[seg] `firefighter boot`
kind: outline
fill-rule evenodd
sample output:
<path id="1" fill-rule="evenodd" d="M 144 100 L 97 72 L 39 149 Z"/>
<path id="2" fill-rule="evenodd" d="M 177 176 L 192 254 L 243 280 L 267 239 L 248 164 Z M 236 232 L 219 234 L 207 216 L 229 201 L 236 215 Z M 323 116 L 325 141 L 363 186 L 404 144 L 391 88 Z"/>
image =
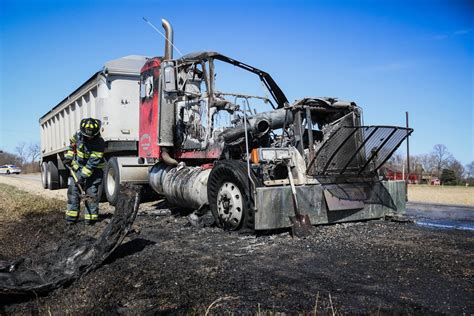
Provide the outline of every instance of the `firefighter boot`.
<path id="1" fill-rule="evenodd" d="M 77 222 L 79 214 L 80 206 L 80 193 L 73 181 L 69 181 L 70 184 L 67 191 L 68 202 L 67 207 L 66 216 L 66 220 L 68 224 L 73 224 Z"/>

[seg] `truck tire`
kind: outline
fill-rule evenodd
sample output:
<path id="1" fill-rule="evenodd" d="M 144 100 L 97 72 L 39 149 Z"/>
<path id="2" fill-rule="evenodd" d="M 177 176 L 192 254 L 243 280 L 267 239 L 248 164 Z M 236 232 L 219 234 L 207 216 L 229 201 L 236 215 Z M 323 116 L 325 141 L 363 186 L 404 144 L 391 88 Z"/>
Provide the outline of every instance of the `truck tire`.
<path id="1" fill-rule="evenodd" d="M 47 164 L 47 176 L 48 188 L 51 190 L 55 190 L 59 188 L 59 174 L 58 167 L 52 162 L 54 161 L 49 161 Z"/>
<path id="2" fill-rule="evenodd" d="M 43 188 L 46 189 L 48 188 L 48 183 L 47 178 L 48 180 L 47 169 L 47 162 L 42 162 L 41 167 L 41 180 Z"/>
<path id="3" fill-rule="evenodd" d="M 245 162 L 234 160 L 224 160 L 216 163 L 209 176 L 208 183 L 208 199 L 211 210 L 216 221 L 217 225 L 225 229 L 243 232 L 253 232 L 255 229 L 254 212 L 253 208 L 254 204 L 251 192 L 249 189 L 249 184 L 247 172 L 247 166 Z M 261 186 L 260 181 L 254 176 L 252 171 L 251 175 L 252 179 L 257 186 Z"/>
<path id="4" fill-rule="evenodd" d="M 104 167 L 104 171 L 101 184 L 100 185 L 98 188 L 98 192 L 99 200 L 100 203 L 107 202 L 108 202 L 108 200 L 105 191 L 105 175 L 106 167 Z"/>
<path id="5" fill-rule="evenodd" d="M 69 170 L 59 170 L 59 188 L 67 188 L 68 186 L 68 179 L 70 174 Z"/>
<path id="6" fill-rule="evenodd" d="M 111 157 L 108 161 L 106 169 L 105 169 L 103 185 L 107 199 L 112 206 L 115 206 L 117 202 L 120 188 L 120 178 L 118 162 L 116 157 Z"/>

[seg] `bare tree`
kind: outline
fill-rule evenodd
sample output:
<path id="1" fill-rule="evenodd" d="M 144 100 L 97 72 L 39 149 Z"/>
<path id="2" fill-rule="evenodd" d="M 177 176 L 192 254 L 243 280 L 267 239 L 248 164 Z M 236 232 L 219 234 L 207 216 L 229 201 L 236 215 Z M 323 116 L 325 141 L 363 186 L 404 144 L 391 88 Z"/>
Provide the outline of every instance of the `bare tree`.
<path id="1" fill-rule="evenodd" d="M 444 144 L 437 144 L 433 147 L 433 151 L 432 153 L 434 160 L 436 170 L 435 170 L 438 176 L 441 174 L 441 170 L 444 168 L 448 167 L 449 163 L 452 161 L 453 157 Z"/>
<path id="2" fill-rule="evenodd" d="M 466 178 L 468 180 L 472 177 L 474 177 L 474 161 L 471 162 L 465 166 Z"/>
<path id="3" fill-rule="evenodd" d="M 0 165 L 11 164 L 19 164 L 20 162 L 20 160 L 18 156 L 11 153 L 5 151 L 1 151 L 0 154 Z"/>
<path id="4" fill-rule="evenodd" d="M 387 162 L 385 165 L 387 168 L 392 170 L 393 171 L 402 171 L 404 162 L 404 158 L 402 154 L 398 153 L 395 153 Z"/>
<path id="5" fill-rule="evenodd" d="M 412 156 L 410 154 L 410 170 L 414 172 L 420 172 L 424 169 L 423 166 L 422 159 L 422 155 L 418 155 Z"/>
<path id="6" fill-rule="evenodd" d="M 28 148 L 28 154 L 31 163 L 36 162 L 40 155 L 40 145 L 37 143 L 30 143 L 29 147 Z"/>
<path id="7" fill-rule="evenodd" d="M 15 153 L 18 154 L 19 158 L 19 159 L 22 164 L 26 162 L 28 157 L 28 152 L 27 147 L 25 142 L 20 142 L 15 148 Z"/>
<path id="8" fill-rule="evenodd" d="M 435 164 L 435 159 L 433 155 L 431 154 L 423 154 L 418 157 L 420 158 L 419 160 L 424 171 L 425 172 L 431 175 L 433 175 L 436 167 Z"/>

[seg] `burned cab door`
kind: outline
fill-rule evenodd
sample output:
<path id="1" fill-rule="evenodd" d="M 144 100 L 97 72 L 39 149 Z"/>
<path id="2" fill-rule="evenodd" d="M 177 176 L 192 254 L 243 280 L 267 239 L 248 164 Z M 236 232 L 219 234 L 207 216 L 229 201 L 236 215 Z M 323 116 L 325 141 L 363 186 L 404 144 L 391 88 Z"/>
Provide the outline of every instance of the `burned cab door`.
<path id="1" fill-rule="evenodd" d="M 172 147 L 175 145 L 174 140 L 175 118 L 175 103 L 177 99 L 178 93 L 176 86 L 176 61 L 172 60 L 162 61 L 161 68 L 161 77 L 159 81 L 160 85 L 159 88 L 161 104 L 159 111 L 158 126 L 159 137 L 158 142 L 159 146 L 168 147 Z"/>
<path id="2" fill-rule="evenodd" d="M 154 58 L 148 60 L 142 68 L 140 78 L 140 100 L 139 123 L 139 156 L 143 158 L 160 158 L 160 152 L 158 144 L 158 139 L 159 135 L 158 130 L 158 121 L 160 104 L 159 91 L 160 66 L 161 62 L 161 58 Z"/>

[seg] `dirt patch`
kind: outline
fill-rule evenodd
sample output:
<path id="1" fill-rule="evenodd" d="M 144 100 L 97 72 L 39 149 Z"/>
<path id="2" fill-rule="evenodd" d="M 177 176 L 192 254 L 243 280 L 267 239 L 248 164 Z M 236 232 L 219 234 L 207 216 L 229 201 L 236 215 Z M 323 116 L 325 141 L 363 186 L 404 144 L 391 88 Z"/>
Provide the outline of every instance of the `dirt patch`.
<path id="1" fill-rule="evenodd" d="M 408 200 L 412 202 L 420 202 L 440 204 L 448 204 L 459 205 L 474 206 L 474 187 L 454 186 L 442 186 L 420 185 L 409 185 L 408 192 Z"/>
<path id="2" fill-rule="evenodd" d="M 101 267 L 68 286 L 39 297 L 0 297 L 4 305 L 0 312 L 20 314 L 30 313 L 113 314 L 195 313 L 256 313 L 260 311 L 293 313 L 314 311 L 330 313 L 376 313 L 380 312 L 469 314 L 473 312 L 472 267 L 474 233 L 469 231 L 436 230 L 421 228 L 409 223 L 374 221 L 316 227 L 307 239 L 292 239 L 287 232 L 255 236 L 225 232 L 217 228 L 197 228 L 190 226 L 186 217 L 176 213 L 162 212 L 163 204 L 148 203 L 141 206 L 141 213 L 134 225 L 136 233 L 129 235 L 123 243 Z M 49 234 L 42 235 L 45 243 L 59 243 L 64 235 L 64 226 L 52 225 Z M 92 228 L 78 225 L 68 231 L 67 238 L 72 238 L 76 234 L 99 234 L 105 223 Z M 16 228 L 33 240 L 40 218 L 33 222 L 18 222 Z M 13 248 L 19 247 L 18 242 L 4 245 Z M 32 248 L 32 253 L 44 249 Z"/>

